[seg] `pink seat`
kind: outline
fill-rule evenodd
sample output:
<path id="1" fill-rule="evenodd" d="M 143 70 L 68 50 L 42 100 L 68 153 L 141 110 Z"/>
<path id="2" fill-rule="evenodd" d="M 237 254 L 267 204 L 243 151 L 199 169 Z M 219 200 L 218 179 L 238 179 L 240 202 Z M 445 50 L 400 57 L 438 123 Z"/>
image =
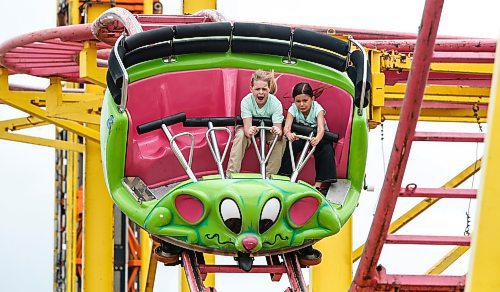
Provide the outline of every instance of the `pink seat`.
<path id="1" fill-rule="evenodd" d="M 219 68 L 193 71 L 177 72 L 158 75 L 132 83 L 129 87 L 127 109 L 129 117 L 129 129 L 125 171 L 125 176 L 138 176 L 151 187 L 155 187 L 187 179 L 187 176 L 171 150 L 167 138 L 160 129 L 140 135 L 136 132 L 138 125 L 180 112 L 185 112 L 188 118 L 197 117 L 233 117 L 240 114 L 240 100 L 250 92 L 250 78 L 253 70 L 233 68 Z M 348 147 L 343 146 L 349 144 L 352 110 L 352 97 L 346 92 L 338 87 L 299 76 L 285 73 L 275 73 L 279 76 L 277 96 L 283 104 L 286 117 L 286 111 L 292 103 L 291 92 L 295 83 L 308 81 L 314 89 L 323 89 L 317 99 L 327 111 L 327 121 L 330 131 L 339 134 L 339 140 L 335 147 L 338 178 L 345 178 L 347 169 Z M 205 139 L 206 128 L 185 128 L 180 124 L 168 127 L 173 134 L 188 131 L 195 136 L 195 146 L 192 169 L 197 176 L 217 173 L 215 164 Z M 255 152 L 251 146 L 243 162 L 242 172 L 259 172 L 259 166 Z M 314 178 L 314 159 L 310 160 L 298 178 L 311 182 Z M 186 138 L 180 138 L 177 142 L 183 153 L 188 156 L 190 141 Z M 226 133 L 218 133 L 221 152 L 227 139 Z"/>

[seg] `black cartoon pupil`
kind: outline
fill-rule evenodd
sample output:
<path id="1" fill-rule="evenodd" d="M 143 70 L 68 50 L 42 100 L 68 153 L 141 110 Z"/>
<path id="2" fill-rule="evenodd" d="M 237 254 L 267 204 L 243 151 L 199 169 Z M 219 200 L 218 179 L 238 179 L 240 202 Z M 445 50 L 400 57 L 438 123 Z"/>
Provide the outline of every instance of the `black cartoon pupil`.
<path id="1" fill-rule="evenodd" d="M 240 233 L 242 225 L 242 220 L 239 218 L 230 218 L 226 220 L 225 219 L 224 223 L 231 231 L 237 234 Z"/>
<path id="2" fill-rule="evenodd" d="M 270 219 L 261 219 L 259 223 L 259 233 L 261 233 L 261 234 L 265 232 L 272 227 L 272 226 L 274 222 Z"/>

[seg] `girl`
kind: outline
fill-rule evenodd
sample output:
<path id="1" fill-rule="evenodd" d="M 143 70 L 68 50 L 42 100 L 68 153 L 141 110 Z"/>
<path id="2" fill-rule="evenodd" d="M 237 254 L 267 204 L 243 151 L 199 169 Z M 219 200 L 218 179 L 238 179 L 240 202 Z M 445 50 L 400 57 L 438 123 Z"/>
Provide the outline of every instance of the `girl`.
<path id="1" fill-rule="evenodd" d="M 282 135 L 283 109 L 281 103 L 276 96 L 273 95 L 277 89 L 276 79 L 274 77 L 274 72 L 270 71 L 256 70 L 252 76 L 250 86 L 250 93 L 243 98 L 241 102 L 241 117 L 243 120 L 243 127 L 236 127 L 235 131 L 235 135 L 228 162 L 227 172 L 228 176 L 234 173 L 239 173 L 241 169 L 241 163 L 245 154 L 246 150 L 251 144 L 251 136 L 258 134 L 257 127 L 252 126 L 252 117 L 266 117 L 272 119 L 273 125 L 270 134 L 266 133 L 266 140 L 269 142 L 273 141 L 275 135 Z M 285 144 L 283 139 L 278 139 L 268 161 L 266 171 L 266 178 L 277 173 L 281 164 L 281 158 L 283 154 Z"/>
<path id="2" fill-rule="evenodd" d="M 288 140 L 293 141 L 292 145 L 293 153 L 301 152 L 305 144 L 305 140 L 301 140 L 291 131 L 291 127 L 294 120 L 295 122 L 316 128 L 316 135 L 310 141 L 311 145 L 316 146 L 314 154 L 316 175 L 314 186 L 326 196 L 330 184 L 337 181 L 336 172 L 336 167 L 334 157 L 334 149 L 332 143 L 323 139 L 324 131 L 328 130 L 325 118 L 326 112 L 320 104 L 314 100 L 314 94 L 311 86 L 307 83 L 297 83 L 294 88 L 292 95 L 294 102 L 288 111 L 284 129 L 284 134 Z M 289 176 L 292 174 L 292 164 L 288 147 L 287 145 L 283 158 L 279 174 Z"/>

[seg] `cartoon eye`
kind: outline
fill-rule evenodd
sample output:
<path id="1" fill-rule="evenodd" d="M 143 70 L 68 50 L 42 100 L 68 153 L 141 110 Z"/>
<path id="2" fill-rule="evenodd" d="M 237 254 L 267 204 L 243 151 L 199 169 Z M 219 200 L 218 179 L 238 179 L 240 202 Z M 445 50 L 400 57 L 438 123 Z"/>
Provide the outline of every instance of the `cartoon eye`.
<path id="1" fill-rule="evenodd" d="M 265 204 L 262 211 L 259 223 L 259 233 L 263 233 L 270 229 L 277 219 L 281 209 L 281 205 L 279 200 L 276 198 L 270 198 Z"/>
<path id="2" fill-rule="evenodd" d="M 319 200 L 314 197 L 308 196 L 300 199 L 293 203 L 289 210 L 289 218 L 291 219 L 292 223 L 298 226 L 304 225 L 314 214 L 317 210 L 319 205 Z"/>
<path id="3" fill-rule="evenodd" d="M 220 207 L 220 213 L 224 223 L 231 231 L 237 234 L 241 233 L 242 223 L 241 214 L 237 204 L 234 200 L 227 198 L 221 202 Z"/>
<path id="4" fill-rule="evenodd" d="M 189 223 L 193 224 L 200 220 L 204 212 L 204 208 L 203 204 L 200 200 L 193 196 L 185 194 L 180 194 L 175 199 L 175 206 L 178 212 L 183 219 Z"/>

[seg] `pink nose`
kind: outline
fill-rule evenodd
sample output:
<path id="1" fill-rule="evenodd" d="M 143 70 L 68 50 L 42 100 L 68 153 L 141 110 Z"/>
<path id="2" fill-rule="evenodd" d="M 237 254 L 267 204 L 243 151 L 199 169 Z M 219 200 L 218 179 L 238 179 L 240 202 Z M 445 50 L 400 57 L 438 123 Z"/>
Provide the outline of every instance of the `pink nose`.
<path id="1" fill-rule="evenodd" d="M 243 247 L 248 251 L 250 251 L 256 247 L 258 242 L 257 238 L 256 238 L 252 236 L 247 236 L 249 237 L 245 237 L 242 241 Z"/>

